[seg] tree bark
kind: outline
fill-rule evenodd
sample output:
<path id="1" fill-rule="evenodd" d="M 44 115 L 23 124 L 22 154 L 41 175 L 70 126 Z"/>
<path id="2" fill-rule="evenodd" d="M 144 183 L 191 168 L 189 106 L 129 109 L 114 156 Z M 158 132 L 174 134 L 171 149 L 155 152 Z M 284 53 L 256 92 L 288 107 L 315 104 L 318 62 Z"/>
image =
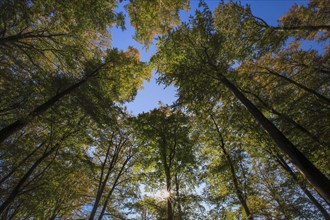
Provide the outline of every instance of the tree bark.
<path id="1" fill-rule="evenodd" d="M 215 126 L 221 142 L 220 146 L 224 155 L 225 155 L 226 159 L 229 164 L 231 173 L 232 181 L 233 181 L 236 194 L 246 214 L 248 220 L 253 220 L 253 218 L 252 213 L 251 213 L 246 201 L 240 188 L 238 182 L 236 175 L 236 171 L 232 160 L 229 154 L 225 148 L 225 146 L 223 138 L 218 125 L 212 115 L 211 114 L 211 118 Z"/>
<path id="2" fill-rule="evenodd" d="M 108 158 L 111 146 L 112 145 L 109 145 L 107 151 L 105 160 L 103 164 L 102 165 L 102 169 L 101 173 L 99 186 L 97 192 L 96 198 L 90 215 L 89 218 L 89 220 L 93 220 L 96 214 L 97 209 L 98 207 L 108 180 L 111 172 L 112 172 L 116 164 L 120 153 L 122 148 L 125 144 L 127 140 L 125 140 L 116 145 L 109 165 L 109 167 L 107 173 L 103 181 L 103 177 L 104 170 L 107 160 L 107 156 Z"/>
<path id="3" fill-rule="evenodd" d="M 276 27 L 272 26 L 271 28 L 275 30 L 289 31 L 293 30 L 294 31 L 318 31 L 325 30 L 330 31 L 330 25 L 318 25 L 314 26 L 310 25 L 305 25 L 301 26 L 286 26 Z"/>
<path id="4" fill-rule="evenodd" d="M 23 128 L 33 121 L 34 119 L 42 114 L 49 109 L 62 98 L 74 91 L 89 80 L 91 78 L 97 74 L 98 72 L 105 64 L 104 64 L 99 67 L 89 74 L 84 78 L 75 84 L 71 86 L 63 91 L 50 98 L 49 100 L 42 104 L 37 107 L 24 118 L 16 120 L 16 121 L 2 129 L 0 132 L 0 144 L 4 141 L 10 136 L 16 132 Z"/>
<path id="5" fill-rule="evenodd" d="M 102 220 L 103 217 L 107 206 L 109 202 L 111 196 L 117 185 L 119 178 L 121 177 L 125 167 L 131 158 L 131 156 L 128 156 L 124 162 L 118 174 L 117 175 L 115 180 L 110 191 L 109 192 L 106 198 L 100 214 L 98 220 Z"/>
<path id="6" fill-rule="evenodd" d="M 259 169 L 260 175 L 262 178 L 262 180 L 264 183 L 269 192 L 268 192 L 273 199 L 278 205 L 277 209 L 275 209 L 276 212 L 275 219 L 290 219 L 290 213 L 288 213 L 285 202 L 281 196 L 280 196 L 273 183 L 274 183 L 267 173 L 267 171 L 265 172 L 258 166 L 257 168 Z M 281 215 L 282 212 L 283 216 L 279 216 Z"/>
<path id="7" fill-rule="evenodd" d="M 89 220 L 93 220 L 96 214 L 97 209 L 99 204 L 102 197 L 102 195 L 106 186 L 106 184 L 109 178 L 109 176 L 111 172 L 115 165 L 117 156 L 115 155 L 113 155 L 111 162 L 104 180 L 100 179 L 101 183 L 97 191 L 96 199 L 95 200 L 91 213 L 89 217 Z M 100 178 L 104 177 L 103 176 L 102 174 Z M 107 158 L 105 158 L 105 162 L 106 162 Z M 103 171 L 102 172 L 103 174 Z"/>
<path id="8" fill-rule="evenodd" d="M 242 91 L 245 93 L 251 94 L 254 97 L 264 106 L 264 108 L 276 115 L 282 120 L 287 122 L 291 124 L 302 132 L 309 136 L 309 137 L 320 145 L 325 147 L 327 145 L 323 143 L 322 143 L 317 136 L 313 134 L 308 130 L 293 119 L 287 115 L 283 113 L 279 112 L 269 105 L 257 95 L 252 92 L 240 89 Z"/>
<path id="9" fill-rule="evenodd" d="M 280 149 L 286 154 L 291 161 L 303 174 L 306 178 L 321 196 L 330 204 L 330 180 L 318 169 L 291 143 L 275 125 L 270 122 L 250 100 L 246 98 L 244 94 L 233 84 L 225 77 L 221 76 L 218 80 L 233 93 L 238 100 L 240 100 L 252 115 L 260 124 L 272 138 Z"/>
<path id="10" fill-rule="evenodd" d="M 31 39 L 36 38 L 34 39 L 49 38 L 51 41 L 53 37 L 68 36 L 70 35 L 66 33 L 48 34 L 45 34 L 36 32 L 31 32 L 27 33 L 21 34 L 23 33 L 21 33 L 14 35 L 1 38 L 0 39 L 0 45 L 4 45 L 10 43 L 16 42 L 20 40 L 27 39 Z"/>
<path id="11" fill-rule="evenodd" d="M 14 167 L 11 171 L 0 180 L 0 185 L 5 181 L 21 166 L 38 150 L 45 144 L 45 141 L 43 142 L 37 147 L 28 155 L 21 161 L 20 161 L 18 165 Z"/>
<path id="12" fill-rule="evenodd" d="M 172 220 L 174 219 L 173 212 L 173 208 L 171 198 L 171 187 L 172 189 L 171 182 L 171 177 L 170 168 L 167 166 L 165 166 L 166 185 L 167 191 L 170 195 L 169 197 L 168 195 L 167 202 L 167 218 L 168 220 Z"/>
<path id="13" fill-rule="evenodd" d="M 60 144 L 56 144 L 55 146 L 51 148 L 48 152 L 45 153 L 36 161 L 19 181 L 11 192 L 7 199 L 4 201 L 0 207 L 0 215 L 2 214 L 11 203 L 18 195 L 19 194 L 21 189 L 25 183 L 39 165 L 42 162 L 50 155 L 57 150 L 60 146 Z"/>
<path id="14" fill-rule="evenodd" d="M 330 220 L 330 216 L 328 212 L 325 209 L 317 200 L 303 183 L 301 183 L 296 175 L 291 168 L 286 162 L 283 157 L 279 154 L 278 155 L 277 153 L 276 158 L 278 162 L 283 168 L 283 169 L 287 171 L 294 181 L 298 184 L 301 189 L 309 199 L 311 203 L 313 203 L 316 208 L 320 211 L 322 215 L 326 220 Z"/>
<path id="15" fill-rule="evenodd" d="M 284 76 L 269 68 L 265 67 L 264 67 L 267 71 L 270 74 L 283 79 L 290 83 L 295 85 L 305 91 L 314 95 L 323 101 L 327 104 L 330 105 L 330 99 L 309 88 L 289 78 Z"/>
<path id="16" fill-rule="evenodd" d="M 166 189 L 168 193 L 171 193 L 171 188 L 172 188 L 171 183 L 171 173 L 170 169 L 171 167 L 171 163 L 172 155 L 169 155 L 169 159 L 170 161 L 167 160 L 168 155 L 167 154 L 167 149 L 168 145 L 167 144 L 166 137 L 162 136 L 162 143 L 160 147 L 160 152 L 164 169 L 166 181 Z M 167 218 L 168 220 L 172 220 L 174 219 L 172 203 L 171 198 L 171 194 L 170 195 L 167 199 Z"/>
<path id="17" fill-rule="evenodd" d="M 174 178 L 175 178 L 175 184 L 176 198 L 175 203 L 177 204 L 178 210 L 178 218 L 179 220 L 183 219 L 183 214 L 181 206 L 180 190 L 178 175 L 176 171 Z M 177 167 L 176 170 L 177 172 Z"/>

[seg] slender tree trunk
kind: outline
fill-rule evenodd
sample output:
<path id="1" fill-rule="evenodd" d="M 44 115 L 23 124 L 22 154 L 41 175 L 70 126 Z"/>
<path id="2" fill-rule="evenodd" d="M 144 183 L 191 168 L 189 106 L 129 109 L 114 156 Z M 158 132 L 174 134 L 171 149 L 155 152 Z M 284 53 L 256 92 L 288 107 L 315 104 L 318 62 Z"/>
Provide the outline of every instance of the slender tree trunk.
<path id="1" fill-rule="evenodd" d="M 89 80 L 91 78 L 97 74 L 98 72 L 105 64 L 103 64 L 77 83 L 73 85 L 61 92 L 50 98 L 49 100 L 42 104 L 37 107 L 24 118 L 16 120 L 16 121 L 2 129 L 0 132 L 0 143 L 1 143 L 13 134 L 26 126 L 31 122 L 37 117 L 39 116 L 49 109 L 62 98 L 74 91 Z"/>
<path id="2" fill-rule="evenodd" d="M 276 189 L 277 188 L 273 186 L 273 180 L 272 182 L 267 173 L 268 172 L 264 172 L 258 167 L 260 174 L 262 177 L 264 183 L 269 192 L 270 195 L 273 199 L 278 205 L 279 210 L 275 210 L 277 211 L 277 217 L 276 215 L 275 219 L 289 219 L 289 216 L 286 208 L 285 203 L 281 197 L 278 193 Z M 281 213 L 285 216 L 281 217 L 279 212 L 278 211 L 283 212 Z"/>
<path id="3" fill-rule="evenodd" d="M 51 34 L 40 34 L 32 32 L 28 32 L 30 33 L 23 33 L 25 34 L 20 33 L 16 35 L 9 36 L 2 38 L 0 38 L 0 45 L 2 45 L 10 43 L 14 43 L 20 40 L 27 39 L 35 39 L 48 38 L 50 39 L 54 37 L 67 36 L 69 36 L 70 35 L 65 33 Z"/>
<path id="4" fill-rule="evenodd" d="M 21 189 L 25 183 L 39 165 L 42 162 L 50 155 L 57 150 L 60 146 L 60 144 L 57 144 L 47 152 L 42 155 L 30 168 L 20 180 L 11 192 L 7 199 L 4 201 L 0 207 L 0 215 L 5 211 L 7 207 L 11 204 L 18 195 L 19 194 Z"/>
<path id="5" fill-rule="evenodd" d="M 180 191 L 179 181 L 177 171 L 175 174 L 175 183 L 176 197 L 176 201 L 175 201 L 178 206 L 178 218 L 179 220 L 183 219 L 183 215 L 181 205 Z"/>
<path id="6" fill-rule="evenodd" d="M 171 181 L 171 170 L 170 172 L 171 166 L 171 160 L 173 159 L 171 153 L 169 156 L 169 161 L 167 160 L 168 158 L 167 151 L 166 151 L 168 146 L 166 137 L 162 136 L 162 143 L 160 146 L 160 154 L 161 156 L 164 169 L 166 181 L 166 189 L 168 193 L 171 193 L 171 188 L 172 188 Z M 167 199 L 167 218 L 168 220 L 172 220 L 174 219 L 173 212 L 173 208 L 171 198 L 171 194 L 170 195 Z"/>
<path id="7" fill-rule="evenodd" d="M 106 153 L 104 161 L 101 168 L 101 174 L 99 180 L 98 189 L 97 187 L 97 192 L 94 204 L 90 215 L 90 219 L 93 219 L 95 215 L 97 208 L 98 205 L 101 198 L 102 192 L 103 194 L 104 184 L 106 180 L 107 182 L 107 179 L 109 172 L 109 168 L 106 175 L 106 179 L 104 180 L 103 181 L 103 177 L 105 173 L 105 169 L 106 163 L 109 157 L 110 150 L 110 146 L 112 145 L 109 145 Z M 114 136 L 112 136 L 111 141 L 113 137 Z M 112 160 L 114 159 L 113 157 Z"/>
<path id="8" fill-rule="evenodd" d="M 104 171 L 103 170 L 101 171 L 102 173 L 100 177 L 100 183 L 98 188 L 96 197 L 95 202 L 93 206 L 93 208 L 89 217 L 89 220 L 93 220 L 96 214 L 97 209 L 99 205 L 103 193 L 110 175 L 110 174 L 115 166 L 115 164 L 116 164 L 121 150 L 127 140 L 124 140 L 124 141 L 117 145 L 116 146 L 113 153 L 112 157 L 107 173 L 104 180 L 103 179 L 103 175 Z M 111 145 L 109 145 L 106 155 L 107 156 L 109 155 Z M 104 162 L 102 166 L 102 169 L 104 169 L 107 159 L 107 157 L 106 157 Z"/>
<path id="9" fill-rule="evenodd" d="M 309 136 L 309 137 L 320 145 L 322 146 L 326 146 L 326 144 L 322 143 L 317 136 L 313 134 L 308 130 L 293 119 L 287 115 L 283 113 L 279 112 L 269 105 L 264 101 L 257 95 L 252 92 L 240 89 L 245 93 L 246 93 L 250 94 L 258 100 L 265 108 L 266 109 L 276 115 L 281 119 L 286 122 L 291 124 L 301 131 L 302 132 Z"/>
<path id="10" fill-rule="evenodd" d="M 14 212 L 13 211 L 8 219 L 8 217 L 7 215 L 8 220 L 10 220 L 14 219 L 17 214 L 20 210 L 21 205 L 20 203 L 17 207 L 16 205 Z M 15 218 L 18 219 L 20 218 Z"/>
<path id="11" fill-rule="evenodd" d="M 283 134 L 275 125 L 270 122 L 250 100 L 246 98 L 244 94 L 224 76 L 221 76 L 220 81 L 234 94 L 236 98 L 238 98 L 253 116 L 261 125 L 267 132 L 275 142 L 280 149 L 289 157 L 292 162 L 303 174 L 306 178 L 321 196 L 330 204 L 330 180 L 319 170 L 298 150 Z"/>
<path id="12" fill-rule="evenodd" d="M 225 155 L 227 161 L 230 167 L 231 174 L 232 180 L 233 181 L 236 194 L 246 214 L 248 220 L 253 220 L 253 218 L 252 213 L 251 213 L 246 201 L 240 188 L 238 182 L 236 175 L 236 171 L 232 160 L 229 154 L 225 148 L 225 146 L 223 138 L 218 125 L 212 115 L 211 114 L 211 118 L 215 126 L 221 142 L 220 146 L 224 155 Z"/>
<path id="13" fill-rule="evenodd" d="M 306 25 L 302 26 L 288 26 L 274 27 L 270 27 L 275 30 L 289 31 L 293 30 L 294 31 L 320 31 L 325 30 L 330 31 L 330 25 L 314 25 L 316 26 L 309 25 Z"/>
<path id="14" fill-rule="evenodd" d="M 224 147 L 222 147 L 223 152 L 225 155 L 230 166 L 231 173 L 232 179 L 236 193 L 237 196 L 246 214 L 248 220 L 253 220 L 252 213 L 251 213 L 246 201 L 241 190 L 240 189 L 236 175 L 236 172 L 232 161 L 230 157 L 226 151 Z"/>
<path id="15" fill-rule="evenodd" d="M 117 185 L 119 178 L 121 177 L 125 167 L 131 158 L 130 156 L 128 157 L 127 157 L 120 170 L 116 177 L 116 178 L 113 184 L 111 189 L 108 194 L 106 198 L 100 214 L 98 220 L 102 220 L 103 217 L 107 206 L 109 202 L 111 196 Z"/>
<path id="16" fill-rule="evenodd" d="M 60 212 L 61 210 L 61 206 L 62 206 L 64 202 L 63 199 L 59 202 L 60 203 L 56 205 L 54 209 L 50 218 L 50 220 L 55 220 L 57 216 Z"/>
<path id="17" fill-rule="evenodd" d="M 90 215 L 89 218 L 89 220 L 93 220 L 96 214 L 97 209 L 101 199 L 107 182 L 109 178 L 109 176 L 113 168 L 113 165 L 110 165 L 110 166 L 104 180 L 100 180 L 102 181 L 102 183 L 99 188 L 97 192 L 96 198 Z M 111 160 L 114 161 L 114 158 Z"/>
<path id="18" fill-rule="evenodd" d="M 102 183 L 101 187 L 98 189 L 94 204 L 91 212 L 89 218 L 89 220 L 94 220 L 94 218 L 96 214 L 97 209 L 99 204 L 106 185 L 106 183 L 110 173 L 110 168 L 107 173 L 106 178 Z"/>
<path id="19" fill-rule="evenodd" d="M 170 195 L 167 199 L 167 218 L 168 220 L 172 220 L 174 219 L 173 212 L 173 208 L 171 198 L 171 197 Z M 171 191 L 171 176 L 170 171 L 168 166 L 166 170 L 165 169 L 166 177 L 166 184 L 167 192 L 170 193 Z"/>
<path id="20" fill-rule="evenodd" d="M 6 175 L 0 180 L 0 185 L 5 181 L 21 166 L 39 149 L 45 144 L 45 141 L 42 143 L 37 147 L 28 155 L 15 167 Z"/>
<path id="21" fill-rule="evenodd" d="M 57 216 L 55 212 L 53 215 L 52 213 L 52 217 L 51 215 L 50 220 L 55 220 L 56 216 Z"/>
<path id="22" fill-rule="evenodd" d="M 301 183 L 296 175 L 291 168 L 286 162 L 283 157 L 279 154 L 277 154 L 276 157 L 278 162 L 283 168 L 285 170 L 289 173 L 293 180 L 298 184 L 301 189 L 309 199 L 311 203 L 313 203 L 316 208 L 320 211 L 322 215 L 326 220 L 330 220 L 330 216 L 328 212 L 325 209 L 317 200 L 303 183 Z"/>
<path id="23" fill-rule="evenodd" d="M 267 67 L 264 67 L 267 71 L 270 74 L 283 79 L 290 83 L 295 85 L 305 91 L 316 96 L 317 97 L 327 104 L 330 105 L 330 99 L 309 88 L 287 77 L 278 73 L 275 71 Z"/>

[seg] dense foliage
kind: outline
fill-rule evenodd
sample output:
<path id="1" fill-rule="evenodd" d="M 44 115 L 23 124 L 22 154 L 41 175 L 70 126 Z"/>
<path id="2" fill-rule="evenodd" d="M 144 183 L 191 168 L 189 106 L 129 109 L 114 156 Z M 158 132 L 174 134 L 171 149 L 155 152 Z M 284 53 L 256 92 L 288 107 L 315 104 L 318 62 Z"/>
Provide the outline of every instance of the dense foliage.
<path id="1" fill-rule="evenodd" d="M 53 0 L 2 0 L 0 4 L 0 118 L 0 219 L 250 219 L 330 219 L 330 163 L 330 48 L 329 44 L 330 29 L 329 4 L 327 0 L 312 0 L 306 5 L 293 5 L 289 12 L 280 18 L 279 26 L 272 26 L 252 14 L 250 7 L 233 2 L 220 2 L 213 12 L 202 0 L 199 9 L 187 22 L 180 22 L 179 11 L 189 9 L 189 1 L 183 0 L 122 1 L 112 0 L 59 1 Z M 172 106 L 164 105 L 136 116 L 128 114 L 124 108 L 125 102 L 133 101 L 144 80 L 150 79 L 152 67 L 158 72 L 160 83 L 177 86 L 178 99 Z M 147 47 L 157 40 L 157 52 L 148 63 L 140 61 L 140 51 L 128 45 L 125 52 L 111 46 L 111 27 L 115 25 L 125 29 L 125 16 L 129 16 L 130 22 L 135 29 L 134 38 Z M 303 45 L 307 40 L 316 45 L 314 49 L 306 49 Z M 126 11 L 119 12 L 118 7 Z"/>

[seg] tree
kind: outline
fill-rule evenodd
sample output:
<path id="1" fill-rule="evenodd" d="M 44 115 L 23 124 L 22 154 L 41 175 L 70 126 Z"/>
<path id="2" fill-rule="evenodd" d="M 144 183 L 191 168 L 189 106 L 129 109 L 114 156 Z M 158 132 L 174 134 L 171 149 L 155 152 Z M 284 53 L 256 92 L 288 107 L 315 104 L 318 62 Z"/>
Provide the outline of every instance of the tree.
<path id="1" fill-rule="evenodd" d="M 311 0 L 307 6 L 295 4 L 286 15 L 282 16 L 280 19 L 281 24 L 284 30 L 288 30 L 288 31 L 292 30 L 295 32 L 291 33 L 298 39 L 304 38 L 305 39 L 315 39 L 320 41 L 329 39 L 330 27 L 329 23 L 330 19 L 327 7 L 327 1 L 321 0 Z"/>
<path id="2" fill-rule="evenodd" d="M 145 153 L 149 157 L 143 161 L 145 169 L 150 169 L 151 173 L 147 175 L 148 185 L 150 185 L 151 181 L 156 181 L 156 185 L 162 185 L 165 181 L 166 190 L 167 210 L 167 219 L 183 218 L 183 197 L 182 193 L 188 183 L 181 181 L 189 172 L 194 172 L 192 169 L 195 162 L 193 152 L 192 153 L 193 141 L 189 135 L 190 130 L 189 119 L 181 110 L 173 110 L 167 106 L 162 106 L 158 109 L 155 109 L 148 113 L 140 114 L 136 120 L 138 134 L 145 144 Z M 153 172 L 157 172 L 155 180 L 151 179 Z M 187 181 L 192 181 L 193 177 L 191 175 Z"/>
<path id="3" fill-rule="evenodd" d="M 2 166 L 7 172 L 3 173 L 4 177 L 1 179 L 2 203 L 0 207 L 1 216 L 5 218 L 15 214 L 20 214 L 20 210 L 35 211 L 31 214 L 37 217 L 40 213 L 37 208 L 27 208 L 33 201 L 26 202 L 22 195 L 31 193 L 35 193 L 36 197 L 43 193 L 38 190 L 44 189 L 45 191 L 51 184 L 56 188 L 55 179 L 62 177 L 60 175 L 56 178 L 51 178 L 54 176 L 48 176 L 49 173 L 56 173 L 55 169 L 63 169 L 63 166 L 58 166 L 58 160 L 65 164 L 66 163 L 72 164 L 73 160 L 69 161 L 63 155 L 67 150 L 68 145 L 73 144 L 78 145 L 82 142 L 77 141 L 76 137 L 84 133 L 81 126 L 84 121 L 84 117 L 80 119 L 78 114 L 78 117 L 71 117 L 71 121 L 66 121 L 65 116 L 59 121 L 52 121 L 48 127 L 46 123 L 39 127 L 39 133 L 29 139 L 25 138 L 20 138 L 15 144 L 15 148 L 7 146 L 13 150 L 7 150 L 2 156 Z M 33 139 L 37 137 L 41 142 L 33 151 L 29 150 L 36 144 Z M 77 155 L 79 152 L 78 147 L 75 152 Z M 21 150 L 20 154 L 17 154 L 17 150 Z M 78 171 L 72 168 L 71 172 Z M 67 166 L 69 174 L 70 169 Z M 51 197 L 45 199 L 51 200 Z M 48 210 L 53 207 L 47 207 Z M 42 214 L 46 210 L 42 210 Z M 84 140 L 82 137 L 80 140 Z"/>
<path id="4" fill-rule="evenodd" d="M 134 0 L 127 4 L 126 8 L 130 17 L 130 22 L 136 30 L 135 36 L 134 36 L 136 40 L 146 45 L 152 44 L 153 37 L 156 35 L 161 35 L 165 34 L 169 31 L 175 26 L 179 24 L 180 20 L 179 15 L 179 11 L 183 9 L 188 10 L 189 6 L 189 1 L 183 0 L 158 0 L 148 1 L 138 0 Z"/>
<path id="5" fill-rule="evenodd" d="M 215 127 L 217 133 L 218 133 L 220 145 L 222 152 L 224 155 L 227 161 L 228 166 L 229 165 L 232 178 L 232 182 L 233 182 L 236 193 L 237 196 L 240 202 L 244 209 L 246 215 L 248 219 L 253 219 L 251 212 L 248 206 L 241 189 L 240 188 L 239 183 L 237 179 L 236 173 L 237 173 L 232 159 L 230 154 L 227 151 L 225 147 L 225 144 L 220 128 L 215 120 L 211 114 L 211 119 Z"/>
<path id="6" fill-rule="evenodd" d="M 92 210 L 89 216 L 89 219 L 97 218 L 101 220 L 106 213 L 110 201 L 116 188 L 123 182 L 128 180 L 128 173 L 131 166 L 131 161 L 137 152 L 136 145 L 130 131 L 129 127 L 122 125 L 126 122 L 121 122 L 119 127 L 115 127 L 111 130 L 107 129 L 103 129 L 99 131 L 99 137 L 95 137 L 97 141 L 98 145 L 96 145 L 92 156 L 99 159 L 100 161 L 95 163 L 99 171 L 99 176 L 96 191 L 95 201 L 94 201 Z M 98 215 L 97 212 L 101 204 L 101 208 L 101 209 Z M 100 203 L 103 201 L 103 204 Z"/>
<path id="7" fill-rule="evenodd" d="M 36 118 L 52 107 L 55 103 L 72 93 L 83 85 L 96 77 L 98 78 L 95 80 L 96 86 L 102 85 L 107 86 L 113 95 L 113 101 L 117 101 L 116 98 L 118 98 L 118 101 L 129 100 L 135 92 L 136 89 L 142 84 L 142 80 L 150 74 L 149 70 L 145 64 L 136 60 L 137 58 L 134 53 L 133 56 L 130 50 L 126 53 L 113 50 L 108 52 L 108 56 L 106 59 L 104 64 L 94 64 L 95 68 L 90 70 L 92 63 L 88 64 L 86 72 L 80 80 L 62 91 L 52 96 L 45 102 L 36 107 L 23 118 L 17 120 L 4 128 L 0 132 L 0 140 L 1 142 L 19 130 L 23 128 Z M 125 86 L 126 80 L 124 81 L 123 75 L 131 76 L 128 78 L 132 80 L 132 84 Z M 111 81 L 112 84 L 108 83 L 109 78 L 113 80 Z"/>
<path id="8" fill-rule="evenodd" d="M 227 18 L 229 23 L 236 17 L 222 17 L 222 14 L 215 14 L 214 23 L 211 13 L 206 9 L 202 12 L 197 12 L 195 19 L 192 19 L 189 24 L 183 24 L 176 30 L 172 32 L 160 42 L 158 54 L 153 59 L 158 72 L 162 74 L 160 80 L 166 84 L 173 83 L 178 87 L 179 98 L 181 102 L 191 103 L 191 100 L 198 100 L 199 97 L 211 100 L 219 97 L 218 91 L 218 86 L 221 85 L 228 89 L 240 101 L 267 132 L 280 149 L 288 156 L 293 164 L 304 174 L 306 178 L 323 197 L 325 200 L 330 201 L 329 194 L 329 179 L 316 167 L 307 158 L 270 120 L 266 118 L 258 108 L 247 97 L 239 88 L 236 84 L 238 82 L 236 70 L 230 66 L 234 60 L 241 61 L 253 56 L 253 54 L 262 54 L 265 50 L 273 47 L 273 43 L 267 44 L 267 38 L 263 36 L 262 32 L 257 35 L 258 40 L 256 44 L 252 38 L 253 46 L 245 44 L 244 37 L 242 42 L 243 46 L 247 46 L 257 51 L 250 54 L 235 53 L 235 51 L 244 51 L 241 46 L 237 46 L 239 50 L 227 50 L 228 45 L 234 45 L 233 40 L 225 37 L 230 34 L 224 29 L 222 29 L 222 24 Z M 220 4 L 219 8 L 225 7 L 227 4 Z M 275 44 L 275 51 L 279 44 Z M 223 21 L 218 24 L 217 21 Z"/>

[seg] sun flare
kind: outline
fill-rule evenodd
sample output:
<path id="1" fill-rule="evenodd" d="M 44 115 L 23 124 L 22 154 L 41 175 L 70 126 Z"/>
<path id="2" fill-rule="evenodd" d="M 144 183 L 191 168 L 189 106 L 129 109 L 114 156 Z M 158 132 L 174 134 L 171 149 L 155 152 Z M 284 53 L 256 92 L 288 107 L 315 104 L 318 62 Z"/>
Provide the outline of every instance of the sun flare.
<path id="1" fill-rule="evenodd" d="M 161 190 L 156 191 L 154 195 L 154 197 L 164 200 L 168 199 L 171 195 L 171 193 L 165 189 L 161 189 Z"/>

